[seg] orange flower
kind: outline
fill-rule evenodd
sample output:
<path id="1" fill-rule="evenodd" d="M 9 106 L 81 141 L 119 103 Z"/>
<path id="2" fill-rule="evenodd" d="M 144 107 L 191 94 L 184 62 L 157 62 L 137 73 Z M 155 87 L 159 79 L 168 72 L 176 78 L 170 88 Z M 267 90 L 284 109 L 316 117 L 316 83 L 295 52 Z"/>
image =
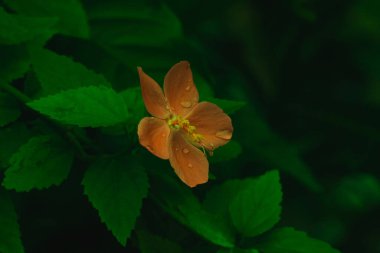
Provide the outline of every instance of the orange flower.
<path id="1" fill-rule="evenodd" d="M 204 150 L 208 150 L 211 153 L 216 148 L 225 144 L 231 139 L 233 130 L 231 119 L 217 105 L 207 102 L 202 102 L 198 103 L 199 95 L 193 80 L 192 73 L 188 61 L 181 61 L 173 66 L 166 75 L 164 81 L 164 93 L 158 84 L 139 67 L 138 70 L 142 92 L 142 96 L 147 110 L 153 117 L 146 117 L 141 120 L 138 126 L 138 133 L 140 144 L 149 150 L 153 154 L 162 159 L 168 159 L 175 172 L 184 183 L 191 187 L 207 182 L 209 165 Z"/>

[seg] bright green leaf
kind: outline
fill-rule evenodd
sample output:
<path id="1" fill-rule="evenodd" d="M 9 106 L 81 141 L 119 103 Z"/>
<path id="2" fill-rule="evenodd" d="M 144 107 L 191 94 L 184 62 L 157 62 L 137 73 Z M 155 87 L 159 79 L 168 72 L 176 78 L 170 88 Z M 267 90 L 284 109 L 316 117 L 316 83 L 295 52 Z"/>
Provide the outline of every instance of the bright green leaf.
<path id="1" fill-rule="evenodd" d="M 309 252 L 318 253 L 339 253 L 339 251 L 333 248 L 328 244 L 322 241 L 308 237 L 305 232 L 298 231 L 293 228 L 289 227 L 284 227 L 286 228 L 281 228 L 274 231 L 256 246 L 261 252 L 266 253 L 311 253 Z"/>
<path id="2" fill-rule="evenodd" d="M 207 213 L 203 208 L 196 197 L 192 193 L 184 184 L 180 183 L 172 178 L 167 177 L 163 175 L 157 174 L 157 178 L 162 178 L 158 183 L 159 187 L 155 192 L 154 196 L 157 203 L 159 205 L 181 223 L 194 231 L 207 240 L 217 245 L 229 248 L 234 247 L 234 238 L 231 232 L 225 223 L 221 222 L 211 213 Z"/>
<path id="3" fill-rule="evenodd" d="M 81 127 L 92 127 L 111 126 L 126 121 L 128 118 L 128 112 L 122 97 L 117 94 L 113 89 L 102 86 L 91 86 L 63 91 L 55 95 L 48 96 L 28 103 L 30 107 L 37 111 L 63 123 L 68 124 L 77 125 Z"/>
<path id="4" fill-rule="evenodd" d="M 56 24 L 57 18 L 27 17 L 24 16 L 8 14 L 1 6 L 0 8 L 0 44 L 18 44 L 24 42 L 30 41 L 39 37 L 44 36 L 42 37 L 51 36 L 53 33 L 52 27 Z"/>
<path id="5" fill-rule="evenodd" d="M 90 86 L 111 86 L 105 78 L 101 75 L 97 74 L 91 70 L 67 57 L 62 55 L 59 55 L 49 50 L 43 49 L 36 49 L 31 51 L 32 65 L 43 90 L 42 91 L 43 95 L 48 95 L 56 93 L 60 91 L 74 88 Z"/>
<path id="6" fill-rule="evenodd" d="M 239 110 L 248 104 L 244 101 L 240 101 L 228 100 L 216 98 L 208 98 L 206 100 L 217 105 L 227 114 L 232 114 Z"/>
<path id="7" fill-rule="evenodd" d="M 31 138 L 27 143 L 20 147 L 18 151 L 10 158 L 10 166 L 6 171 L 3 186 L 8 189 L 13 189 L 17 191 L 28 191 L 32 189 L 41 189 L 60 184 L 67 178 L 73 161 L 73 152 L 64 141 L 55 136 L 44 135 Z"/>
<path id="8" fill-rule="evenodd" d="M 0 79 L 3 83 L 7 83 L 12 81 L 25 75 L 25 73 L 29 70 L 30 62 L 28 51 L 25 45 L 0 45 L 0 52 L 1 56 L 0 67 Z"/>
<path id="9" fill-rule="evenodd" d="M 99 160 L 92 164 L 90 168 L 87 170 L 83 180 L 84 191 L 92 204 L 98 211 L 101 219 L 121 244 L 125 246 L 130 234 L 134 227 L 137 217 L 139 216 L 143 198 L 147 195 L 148 189 L 148 179 L 144 169 L 135 162 L 132 157 L 125 157 L 117 159 L 105 159 Z"/>
<path id="10" fill-rule="evenodd" d="M 250 237 L 256 236 L 272 228 L 280 219 L 281 208 L 280 203 L 282 199 L 281 185 L 279 175 L 277 171 L 271 171 L 257 178 L 244 181 L 244 184 L 233 200 L 230 204 L 230 212 L 233 224 L 240 233 L 245 236 Z"/>
<path id="11" fill-rule="evenodd" d="M 0 92 L 0 126 L 2 127 L 14 121 L 19 117 L 21 113 L 19 107 L 19 105 L 16 99 L 10 95 Z"/>
<path id="12" fill-rule="evenodd" d="M 68 35 L 86 38 L 89 36 L 89 27 L 88 27 L 86 14 L 79 0 L 56 0 L 52 1 L 36 0 L 6 0 L 6 3 L 14 10 L 20 14 L 31 16 L 42 17 L 55 17 L 59 18 L 57 25 L 58 30 L 62 33 Z"/>
<path id="13" fill-rule="evenodd" d="M 182 30 L 180 21 L 168 7 L 164 5 L 155 6 L 148 4 L 143 1 L 119 1 L 112 0 L 108 1 L 91 1 L 87 8 L 90 22 L 92 29 L 92 37 L 105 44 L 116 46 L 135 45 L 140 46 L 159 46 L 167 43 L 172 40 L 182 36 Z"/>
<path id="14" fill-rule="evenodd" d="M 141 253 L 160 253 L 164 252 L 171 253 L 179 253 L 184 252 L 180 245 L 174 242 L 156 235 L 152 234 L 147 231 L 139 231 L 137 234 L 139 245 L 139 247 L 141 251 Z"/>
<path id="15" fill-rule="evenodd" d="M 211 163 L 222 162 L 230 160 L 235 158 L 239 156 L 242 150 L 241 146 L 237 141 L 231 140 L 230 142 L 225 145 L 221 147 L 220 147 L 213 152 L 213 156 L 210 157 L 209 160 Z"/>
<path id="16" fill-rule="evenodd" d="M 17 215 L 14 208 L 13 204 L 9 196 L 4 190 L 0 189 L 0 253 L 23 253 L 24 251 L 21 240 L 20 235 L 20 231 L 19 226 L 17 220 Z"/>
<path id="17" fill-rule="evenodd" d="M 9 166 L 9 161 L 12 155 L 18 150 L 20 146 L 27 142 L 31 138 L 31 134 L 24 124 L 20 123 L 16 123 L 8 126 L 4 128 L 0 128 L 0 170 L 4 169 L 4 168 Z"/>

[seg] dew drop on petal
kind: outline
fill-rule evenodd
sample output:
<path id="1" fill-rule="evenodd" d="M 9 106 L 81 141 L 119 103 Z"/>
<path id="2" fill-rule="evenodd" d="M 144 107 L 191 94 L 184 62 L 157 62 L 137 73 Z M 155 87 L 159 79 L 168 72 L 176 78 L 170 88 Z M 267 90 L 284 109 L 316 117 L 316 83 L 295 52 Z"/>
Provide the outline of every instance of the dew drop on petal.
<path id="1" fill-rule="evenodd" d="M 188 101 L 183 101 L 180 103 L 182 107 L 186 108 L 190 108 L 192 106 L 192 102 Z"/>
<path id="2" fill-rule="evenodd" d="M 218 131 L 216 134 L 216 137 L 226 140 L 230 140 L 232 136 L 232 132 L 229 130 L 220 130 L 222 131 Z"/>
<path id="3" fill-rule="evenodd" d="M 192 168 L 193 166 L 190 162 L 188 165 L 189 168 Z"/>
<path id="4" fill-rule="evenodd" d="M 185 148 L 182 150 L 184 154 L 188 154 L 189 152 L 190 151 L 186 148 Z"/>
<path id="5" fill-rule="evenodd" d="M 185 90 L 188 91 L 189 91 L 191 87 L 190 86 L 189 84 L 188 86 L 186 86 Z"/>
<path id="6" fill-rule="evenodd" d="M 179 151 L 179 148 L 177 147 L 174 149 L 177 151 Z"/>

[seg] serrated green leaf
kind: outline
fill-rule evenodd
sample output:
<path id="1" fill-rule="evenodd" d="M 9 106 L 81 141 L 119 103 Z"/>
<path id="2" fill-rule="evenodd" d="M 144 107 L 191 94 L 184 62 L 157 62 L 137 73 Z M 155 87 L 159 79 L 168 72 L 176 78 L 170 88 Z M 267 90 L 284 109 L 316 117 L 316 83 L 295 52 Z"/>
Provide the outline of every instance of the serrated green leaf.
<path id="1" fill-rule="evenodd" d="M 62 55 L 59 55 L 47 49 L 35 49 L 31 51 L 32 66 L 40 82 L 42 89 L 42 95 L 48 95 L 53 94 L 63 90 L 67 90 L 69 89 L 90 86 L 106 86 L 111 87 L 108 81 L 101 75 L 97 74 L 91 70 L 67 57 Z"/>
<path id="2" fill-rule="evenodd" d="M 17 191 L 28 191 L 32 189 L 40 189 L 47 188 L 53 185 L 59 185 L 66 179 L 69 173 L 73 159 L 73 151 L 66 145 L 67 144 L 55 136 L 45 135 L 31 138 L 27 143 L 20 147 L 18 151 L 10 158 L 10 167 L 6 170 L 3 182 L 3 186 L 8 189 L 13 189 Z"/>
<path id="3" fill-rule="evenodd" d="M 134 88 L 129 88 L 121 92 L 120 93 L 128 109 L 129 114 L 129 118 L 128 123 L 131 125 L 137 125 L 138 123 L 145 115 L 146 110 L 143 101 L 140 87 L 132 87 Z"/>
<path id="4" fill-rule="evenodd" d="M 184 252 L 180 245 L 174 242 L 156 235 L 152 234 L 147 231 L 139 231 L 137 234 L 139 244 L 139 248 L 141 251 L 141 253 L 159 253 L 163 252 L 172 253 L 179 253 Z"/>
<path id="5" fill-rule="evenodd" d="M 245 183 L 230 204 L 230 213 L 232 222 L 239 233 L 245 236 L 250 237 L 256 236 L 272 228 L 280 219 L 281 208 L 280 203 L 282 199 L 282 195 L 279 174 L 277 171 L 271 171 L 257 178 L 244 181 Z"/>
<path id="6" fill-rule="evenodd" d="M 0 128 L 0 171 L 9 166 L 9 161 L 12 155 L 18 150 L 20 146 L 27 142 L 30 139 L 31 135 L 30 131 L 26 127 L 23 123 L 16 123 L 8 126 L 4 128 Z"/>
<path id="7" fill-rule="evenodd" d="M 85 38 L 89 37 L 89 29 L 86 14 L 81 5 L 80 1 L 76 0 L 57 0 L 53 1 L 35 0 L 4 0 L 12 9 L 21 14 L 29 16 L 44 17 L 55 17 L 59 18 L 57 25 L 59 32 L 63 34 Z"/>
<path id="8" fill-rule="evenodd" d="M 5 93 L 1 92 L 0 93 L 0 127 L 2 127 L 14 121 L 19 117 L 21 113 L 19 107 L 18 101 L 13 97 Z"/>
<path id="9" fill-rule="evenodd" d="M 91 86 L 63 91 L 57 94 L 48 96 L 28 103 L 28 105 L 35 110 L 65 124 L 70 124 L 82 127 L 95 127 L 110 126 L 124 122 L 128 119 L 128 111 L 122 98 L 113 89 L 101 86 Z"/>
<path id="10" fill-rule="evenodd" d="M 17 15 L 13 15 L 8 13 L 0 6 L 0 44 L 18 44 L 24 42 L 30 41 L 39 37 L 43 36 L 44 37 L 53 35 L 53 31 L 52 27 L 56 24 L 57 18 L 28 17 Z"/>
<path id="11" fill-rule="evenodd" d="M 239 110 L 248 104 L 244 101 L 238 101 L 230 100 L 215 98 L 207 98 L 206 100 L 217 105 L 227 114 L 232 114 Z"/>
<path id="12" fill-rule="evenodd" d="M 234 238 L 231 231 L 228 228 L 225 223 L 221 223 L 218 219 L 216 219 L 212 213 L 207 213 L 203 208 L 196 197 L 192 194 L 191 190 L 184 185 L 178 183 L 178 181 L 163 175 L 157 174 L 156 176 L 161 179 L 157 183 L 158 189 L 155 191 L 154 196 L 155 201 L 167 212 L 181 223 L 194 231 L 207 240 L 217 245 L 229 248 L 234 247 Z"/>
<path id="13" fill-rule="evenodd" d="M 13 204 L 8 194 L 4 190 L 0 189 L 0 253 L 23 253 L 24 251 L 22 244 L 19 226 L 17 220 L 17 215 L 14 208 Z"/>
<path id="14" fill-rule="evenodd" d="M 120 243 L 125 246 L 132 230 L 133 230 L 137 217 L 139 216 L 143 198 L 147 195 L 149 185 L 147 176 L 144 169 L 134 161 L 132 157 L 124 157 L 117 159 L 101 159 L 92 164 L 86 172 L 83 180 L 84 192 L 94 207 L 98 210 L 100 218 L 106 225 Z"/>
<path id="15" fill-rule="evenodd" d="M 280 228 L 274 231 L 256 246 L 261 252 L 266 253 L 311 253 L 309 252 L 318 253 L 339 253 L 339 251 L 331 247 L 328 243 L 315 239 L 308 237 L 306 233 L 301 231 L 298 231 L 293 228 L 289 227 L 283 227 L 285 228 Z"/>
<path id="16" fill-rule="evenodd" d="M 227 161 L 235 158 L 239 156 L 242 150 L 241 146 L 237 141 L 231 140 L 229 143 L 221 147 L 220 147 L 213 152 L 213 156 L 209 157 L 209 159 L 210 163 L 214 163 Z"/>
<path id="17" fill-rule="evenodd" d="M 4 83 L 8 83 L 12 81 L 25 75 L 29 68 L 30 64 L 30 60 L 28 51 L 25 45 L 0 45 L 0 52 L 1 56 L 0 67 L 0 80 Z"/>
<path id="18" fill-rule="evenodd" d="M 172 40 L 182 36 L 182 29 L 181 24 L 178 19 L 170 9 L 165 5 L 158 5 L 154 6 L 142 1 L 119 1 L 111 0 L 106 2 L 102 1 L 92 2 L 87 7 L 90 22 L 92 29 L 91 37 L 102 43 L 114 46 L 136 45 L 140 46 L 159 46 L 167 43 Z"/>

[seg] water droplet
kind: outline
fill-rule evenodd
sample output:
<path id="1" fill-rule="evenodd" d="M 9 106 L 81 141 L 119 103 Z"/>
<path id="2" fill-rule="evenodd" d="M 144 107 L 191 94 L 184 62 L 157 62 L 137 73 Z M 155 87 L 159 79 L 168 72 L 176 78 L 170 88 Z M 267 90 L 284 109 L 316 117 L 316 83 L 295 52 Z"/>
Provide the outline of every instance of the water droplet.
<path id="1" fill-rule="evenodd" d="M 166 134 L 164 133 L 160 135 L 164 138 L 166 137 Z"/>
<path id="2" fill-rule="evenodd" d="M 229 130 L 220 130 L 222 131 L 218 131 L 216 134 L 216 137 L 226 140 L 230 140 L 232 136 L 232 132 Z"/>
<path id="3" fill-rule="evenodd" d="M 191 85 L 187 86 L 186 86 L 185 90 L 188 91 L 189 91 L 191 87 L 189 86 Z"/>
<path id="4" fill-rule="evenodd" d="M 185 148 L 182 150 L 184 154 L 188 154 L 189 152 L 190 151 L 186 148 Z"/>
<path id="5" fill-rule="evenodd" d="M 179 148 L 177 147 L 174 149 L 177 151 L 179 151 Z"/>
<path id="6" fill-rule="evenodd" d="M 192 168 L 193 166 L 190 162 L 188 165 L 189 168 Z"/>
<path id="7" fill-rule="evenodd" d="M 182 104 L 180 105 L 186 108 L 190 108 L 192 106 L 192 102 L 188 101 L 183 101 L 179 104 Z"/>

